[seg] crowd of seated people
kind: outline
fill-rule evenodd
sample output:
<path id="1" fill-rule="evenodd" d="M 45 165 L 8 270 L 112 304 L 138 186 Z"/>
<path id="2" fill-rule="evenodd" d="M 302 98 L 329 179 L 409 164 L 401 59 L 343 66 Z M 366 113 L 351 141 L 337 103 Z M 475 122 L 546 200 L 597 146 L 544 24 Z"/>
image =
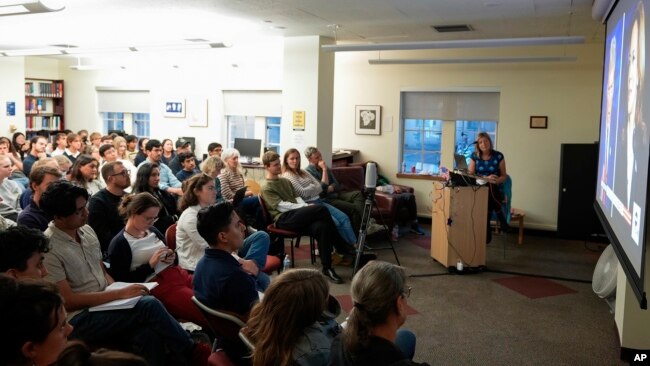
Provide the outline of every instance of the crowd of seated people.
<path id="1" fill-rule="evenodd" d="M 209 332 L 210 324 L 192 301 L 192 295 L 209 307 L 234 313 L 249 324 L 251 338 L 258 346 L 254 354 L 243 354 L 240 346 L 222 344 L 235 364 L 267 364 L 270 356 L 279 364 L 328 364 L 334 332 L 319 321 L 328 299 L 328 282 L 344 283 L 333 267 L 333 251 L 348 259 L 354 255 L 359 216 L 356 208 L 363 193 L 336 194 L 336 184 L 327 166 L 308 153 L 315 174 L 300 168 L 300 151 L 288 149 L 282 165 L 278 153 L 267 152 L 262 159 L 267 181 L 258 197 L 246 188 L 238 151 L 210 143 L 205 161 L 199 162 L 186 139 L 173 141 L 83 132 L 57 133 L 50 145 L 46 136 L 36 135 L 29 139 L 19 132 L 11 138 L 0 138 L 0 269 L 0 316 L 16 339 L 1 345 L 0 364 L 33 365 L 66 364 L 77 358 L 95 359 L 96 349 L 106 347 L 135 353 L 134 364 L 170 364 L 205 365 L 211 350 L 209 345 L 194 340 L 179 322 L 192 322 Z M 317 241 L 322 270 L 291 270 L 273 279 L 263 271 L 271 243 L 259 200 L 263 200 L 276 227 L 312 235 Z M 141 297 L 132 308 L 116 311 L 92 311 L 93 307 L 116 300 Z M 166 232 L 175 225 L 174 249 L 168 247 Z M 38 325 L 26 330 L 24 317 Z M 126 283 L 119 289 L 108 288 L 115 282 Z M 79 341 L 64 351 L 68 339 Z M 35 304 L 22 308 L 17 299 Z M 145 283 L 158 282 L 151 290 Z M 363 264 L 375 258 L 364 256 Z M 292 301 L 300 297 L 310 301 Z"/>

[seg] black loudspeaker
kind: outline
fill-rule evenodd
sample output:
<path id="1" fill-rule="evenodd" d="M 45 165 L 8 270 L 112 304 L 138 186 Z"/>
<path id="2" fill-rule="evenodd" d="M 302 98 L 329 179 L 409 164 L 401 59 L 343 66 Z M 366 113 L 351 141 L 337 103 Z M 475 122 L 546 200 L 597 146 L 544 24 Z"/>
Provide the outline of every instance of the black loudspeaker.
<path id="1" fill-rule="evenodd" d="M 557 231 L 559 236 L 565 238 L 586 240 L 595 236 L 604 235 L 604 231 L 596 215 L 593 205 L 595 200 L 597 179 L 598 143 L 592 144 L 561 144 L 561 151 L 560 180 L 559 193 Z"/>

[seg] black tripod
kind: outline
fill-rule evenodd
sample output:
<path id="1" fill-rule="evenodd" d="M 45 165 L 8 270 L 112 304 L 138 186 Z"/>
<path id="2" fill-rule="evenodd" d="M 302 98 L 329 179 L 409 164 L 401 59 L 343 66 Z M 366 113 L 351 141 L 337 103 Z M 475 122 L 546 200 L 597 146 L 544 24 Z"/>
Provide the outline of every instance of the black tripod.
<path id="1" fill-rule="evenodd" d="M 375 196 L 375 188 L 366 188 L 366 197 L 357 244 L 357 250 L 353 270 L 353 275 L 356 273 L 359 267 L 360 261 L 365 249 L 374 250 L 379 250 L 390 249 L 393 251 L 397 264 L 400 265 L 398 257 L 389 235 L 388 228 L 383 219 L 380 212 L 379 214 L 381 222 L 385 229 L 386 237 L 390 246 L 370 248 L 365 243 L 367 235 L 367 231 L 371 217 L 373 206 L 377 208 L 377 204 Z"/>

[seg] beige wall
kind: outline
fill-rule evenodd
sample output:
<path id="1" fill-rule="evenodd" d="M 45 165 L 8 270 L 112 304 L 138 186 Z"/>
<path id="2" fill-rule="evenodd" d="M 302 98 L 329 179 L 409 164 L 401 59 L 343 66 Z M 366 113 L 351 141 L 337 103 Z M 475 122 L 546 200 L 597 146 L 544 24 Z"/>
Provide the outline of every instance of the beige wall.
<path id="1" fill-rule="evenodd" d="M 578 62 L 554 63 L 448 65 L 369 65 L 367 59 L 378 58 L 378 52 L 337 53 L 336 59 L 333 145 L 337 147 L 360 149 L 362 160 L 374 160 L 380 163 L 380 170 L 394 182 L 414 186 L 416 190 L 419 214 L 430 217 L 431 210 L 430 197 L 432 186 L 431 181 L 400 179 L 396 178 L 400 140 L 400 90 L 497 90 L 501 92 L 497 148 L 505 154 L 508 172 L 513 178 L 513 205 L 526 211 L 526 226 L 549 230 L 556 230 L 558 199 L 560 143 L 591 143 L 598 139 L 603 53 L 601 45 L 581 45 L 566 48 L 544 49 L 550 54 L 563 54 L 578 55 Z M 356 104 L 382 105 L 382 132 L 381 136 L 355 135 L 353 122 L 354 110 Z M 443 151 L 443 163 L 452 160 L 454 132 L 453 127 L 445 125 L 443 143 L 447 150 Z M 545 130 L 528 128 L 530 115 L 548 115 L 549 128 Z M 427 52 L 421 52 L 383 53 L 382 58 L 427 58 Z M 471 52 L 449 52 L 443 53 L 443 57 L 466 56 Z M 526 54 L 531 52 L 523 48 L 518 50 L 509 50 L 508 54 Z M 491 50 L 490 54 L 499 55 L 499 50 Z M 486 52 L 476 52 L 481 55 L 490 55 Z"/>

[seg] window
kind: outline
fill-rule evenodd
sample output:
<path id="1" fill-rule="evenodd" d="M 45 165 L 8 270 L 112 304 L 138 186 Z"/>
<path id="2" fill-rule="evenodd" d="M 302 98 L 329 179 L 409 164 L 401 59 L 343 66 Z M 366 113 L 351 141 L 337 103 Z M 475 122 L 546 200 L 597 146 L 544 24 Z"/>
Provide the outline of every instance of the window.
<path id="1" fill-rule="evenodd" d="M 227 147 L 233 148 L 235 138 L 243 138 L 263 140 L 263 143 L 266 148 L 274 148 L 279 149 L 280 141 L 280 135 L 281 117 L 242 116 L 231 115 L 227 116 L 228 140 Z"/>
<path id="2" fill-rule="evenodd" d="M 104 129 L 103 130 L 104 134 L 108 134 L 109 131 L 114 130 L 124 130 L 124 113 L 116 112 L 102 112 L 102 117 Z"/>
<path id="3" fill-rule="evenodd" d="M 150 137 L 150 117 L 149 113 L 134 113 L 133 116 L 132 134 L 136 135 L 138 138 L 145 137 Z"/>
<path id="4" fill-rule="evenodd" d="M 494 145 L 493 148 L 496 149 L 496 132 L 497 122 L 493 121 L 466 121 L 460 120 L 456 122 L 456 128 L 455 153 L 463 155 L 468 159 L 474 151 L 474 143 L 479 132 L 487 132 L 490 136 Z"/>
<path id="5" fill-rule="evenodd" d="M 137 136 L 138 138 L 150 136 L 150 117 L 149 113 L 134 113 L 112 112 L 100 112 L 103 123 L 103 132 L 106 134 L 113 130 L 125 131 L 125 125 L 131 124 L 131 133 Z"/>
<path id="6" fill-rule="evenodd" d="M 441 154 L 442 140 L 442 120 L 414 119 L 404 119 L 402 159 L 402 170 L 409 172 L 428 172 L 436 175 L 439 171 Z"/>
<path id="7" fill-rule="evenodd" d="M 275 148 L 275 151 L 279 151 L 280 141 L 280 137 L 281 117 L 266 117 L 266 139 L 265 148 Z"/>

